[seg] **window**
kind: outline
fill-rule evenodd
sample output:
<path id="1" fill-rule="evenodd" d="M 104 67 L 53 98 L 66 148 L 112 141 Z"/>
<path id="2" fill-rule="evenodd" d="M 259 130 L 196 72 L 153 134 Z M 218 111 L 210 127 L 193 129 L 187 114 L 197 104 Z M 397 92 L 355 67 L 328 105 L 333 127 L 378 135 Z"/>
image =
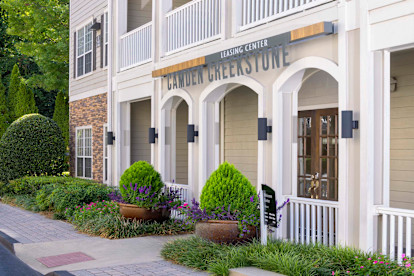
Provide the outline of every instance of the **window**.
<path id="1" fill-rule="evenodd" d="M 105 57 L 104 62 L 105 60 L 104 66 L 107 66 L 108 64 L 108 54 L 109 36 L 109 23 L 108 12 L 106 12 L 105 15 L 104 35 L 104 55 Z"/>
<path id="2" fill-rule="evenodd" d="M 105 183 L 108 181 L 108 138 L 107 133 L 108 129 L 107 126 L 104 126 L 103 139 L 104 139 L 103 148 L 103 179 Z"/>
<path id="3" fill-rule="evenodd" d="M 89 29 L 92 25 L 92 22 L 77 31 L 77 76 L 79 77 L 88 73 L 92 72 L 93 49 L 92 51 L 93 45 L 93 31 Z"/>
<path id="4" fill-rule="evenodd" d="M 76 176 L 84 178 L 92 178 L 92 128 L 78 128 L 76 132 Z"/>

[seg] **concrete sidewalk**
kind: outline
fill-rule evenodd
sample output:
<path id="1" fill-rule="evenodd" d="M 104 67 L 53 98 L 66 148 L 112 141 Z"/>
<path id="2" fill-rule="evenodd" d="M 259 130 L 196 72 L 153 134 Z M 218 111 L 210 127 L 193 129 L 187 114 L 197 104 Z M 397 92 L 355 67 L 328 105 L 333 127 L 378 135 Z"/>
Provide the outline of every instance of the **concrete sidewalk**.
<path id="1" fill-rule="evenodd" d="M 165 242 L 184 236 L 170 236 L 160 237 L 152 236 L 118 240 L 109 240 L 97 237 L 91 237 L 77 233 L 71 225 L 60 221 L 51 220 L 36 214 L 0 203 L 0 230 L 19 242 L 10 245 L 14 250 L 17 257 L 35 270 L 45 274 L 55 271 L 68 271 L 75 275 L 204 275 L 208 274 L 193 271 L 184 267 L 168 263 L 161 258 L 160 252 Z M 71 264 L 70 258 L 79 258 Z"/>

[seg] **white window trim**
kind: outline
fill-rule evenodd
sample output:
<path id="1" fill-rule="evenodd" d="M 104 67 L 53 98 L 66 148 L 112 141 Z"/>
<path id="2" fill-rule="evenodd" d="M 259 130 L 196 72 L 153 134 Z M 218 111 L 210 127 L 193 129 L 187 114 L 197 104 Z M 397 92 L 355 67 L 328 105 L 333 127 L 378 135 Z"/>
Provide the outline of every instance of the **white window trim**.
<path id="1" fill-rule="evenodd" d="M 89 126 L 84 126 L 76 127 L 75 130 L 75 176 L 76 178 L 87 179 L 93 179 L 93 130 L 92 125 L 87 125 Z M 78 143 L 77 134 L 78 130 L 84 130 L 86 129 L 91 129 L 91 177 L 83 177 L 85 176 L 79 177 L 78 174 L 78 166 L 77 162 L 78 158 Z M 82 157 L 85 158 L 85 156 Z M 85 173 L 82 174 L 85 175 Z"/>
<path id="2" fill-rule="evenodd" d="M 104 184 L 108 184 L 109 182 L 109 176 L 108 174 L 108 179 L 105 180 L 105 175 L 108 173 L 105 167 L 105 160 L 107 160 L 109 166 L 109 156 L 108 151 L 109 151 L 106 139 L 106 134 L 108 130 L 108 126 L 109 125 L 105 124 L 103 126 L 103 182 Z M 106 150 L 107 156 L 105 156 L 105 148 Z"/>
<path id="3" fill-rule="evenodd" d="M 91 61 L 92 65 L 91 72 L 87 73 L 85 73 L 79 76 L 78 73 L 78 59 L 80 56 L 79 57 L 78 44 L 79 36 L 78 31 L 86 27 L 87 25 L 92 24 L 93 24 L 93 18 L 90 19 L 84 22 L 76 28 L 76 49 L 75 47 L 76 53 L 76 61 L 75 65 L 76 71 L 76 79 L 79 80 L 93 74 L 93 62 L 95 54 L 93 46 L 94 42 L 93 33 L 92 36 L 92 46 L 90 51 L 91 53 Z M 88 52 L 84 52 L 81 56 L 85 57 Z M 84 72 L 85 70 L 85 65 L 84 67 Z M 84 57 L 84 62 L 85 62 L 85 58 Z M 84 40 L 84 44 L 85 46 L 85 42 Z M 84 36 L 85 38 L 85 33 Z"/>
<path id="4" fill-rule="evenodd" d="M 102 57 L 104 60 L 103 64 L 103 68 L 107 69 L 109 63 L 108 61 L 110 57 L 106 55 L 106 47 L 108 47 L 108 55 L 109 53 L 109 30 L 108 32 L 109 26 L 109 22 L 108 15 L 109 17 L 109 12 L 110 11 L 106 10 L 104 12 L 104 20 L 103 24 L 104 28 L 104 33 L 100 35 L 103 35 L 103 57 Z M 106 42 L 106 34 L 108 34 L 108 39 Z M 106 24 L 108 21 L 108 25 Z"/>

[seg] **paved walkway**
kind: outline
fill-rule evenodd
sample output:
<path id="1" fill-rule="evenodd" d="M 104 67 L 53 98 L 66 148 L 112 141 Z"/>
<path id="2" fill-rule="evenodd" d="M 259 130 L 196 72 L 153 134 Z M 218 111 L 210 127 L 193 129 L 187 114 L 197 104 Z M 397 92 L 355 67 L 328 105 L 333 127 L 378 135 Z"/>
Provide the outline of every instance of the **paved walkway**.
<path id="1" fill-rule="evenodd" d="M 71 273 L 77 276 L 122 276 L 139 275 L 148 276 L 152 275 L 161 276 L 172 276 L 191 275 L 195 276 L 200 275 L 206 275 L 206 273 L 196 272 L 182 266 L 177 265 L 170 263 L 166 261 L 158 261 L 146 263 L 129 265 L 110 267 L 106 267 L 98 269 L 94 269 L 73 271 Z"/>
<path id="2" fill-rule="evenodd" d="M 178 236 L 170 236 L 160 237 L 152 236 L 118 240 L 109 240 L 97 237 L 92 237 L 76 232 L 71 224 L 60 221 L 48 219 L 43 216 L 0 203 L 0 230 L 20 243 L 13 244 L 16 256 L 35 270 L 44 274 L 54 271 L 68 271 L 74 275 L 85 276 L 98 275 L 96 276 L 135 275 L 206 275 L 206 273 L 196 272 L 181 266 L 172 264 L 163 260 L 159 254 L 164 244 Z M 68 264 L 68 263 L 53 267 L 49 267 L 38 261 L 47 258 L 55 258 L 64 254 L 70 254 L 81 253 L 90 257 L 91 260 Z"/>
<path id="3" fill-rule="evenodd" d="M 88 238 L 87 235 L 80 234 L 75 231 L 72 225 L 61 221 L 48 219 L 41 215 L 0 203 L 0 231 L 15 239 L 19 242 L 24 244 L 33 243 L 53 241 L 68 240 Z"/>

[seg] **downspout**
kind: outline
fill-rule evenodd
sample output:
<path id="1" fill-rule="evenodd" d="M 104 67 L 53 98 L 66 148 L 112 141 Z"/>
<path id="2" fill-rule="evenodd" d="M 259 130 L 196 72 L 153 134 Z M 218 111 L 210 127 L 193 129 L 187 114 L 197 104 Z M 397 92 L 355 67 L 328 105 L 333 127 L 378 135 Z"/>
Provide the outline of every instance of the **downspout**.
<path id="1" fill-rule="evenodd" d="M 113 124 L 112 105 L 113 101 L 112 96 L 113 98 L 112 91 L 112 78 L 113 58 L 112 54 L 113 40 L 112 41 L 113 33 L 113 26 L 112 22 L 113 8 L 113 0 L 108 0 L 108 57 L 107 80 L 107 118 L 108 132 L 113 132 Z M 112 167 L 113 162 L 112 157 L 112 152 L 113 148 L 111 145 L 108 151 L 108 185 L 112 185 L 113 180 Z"/>

